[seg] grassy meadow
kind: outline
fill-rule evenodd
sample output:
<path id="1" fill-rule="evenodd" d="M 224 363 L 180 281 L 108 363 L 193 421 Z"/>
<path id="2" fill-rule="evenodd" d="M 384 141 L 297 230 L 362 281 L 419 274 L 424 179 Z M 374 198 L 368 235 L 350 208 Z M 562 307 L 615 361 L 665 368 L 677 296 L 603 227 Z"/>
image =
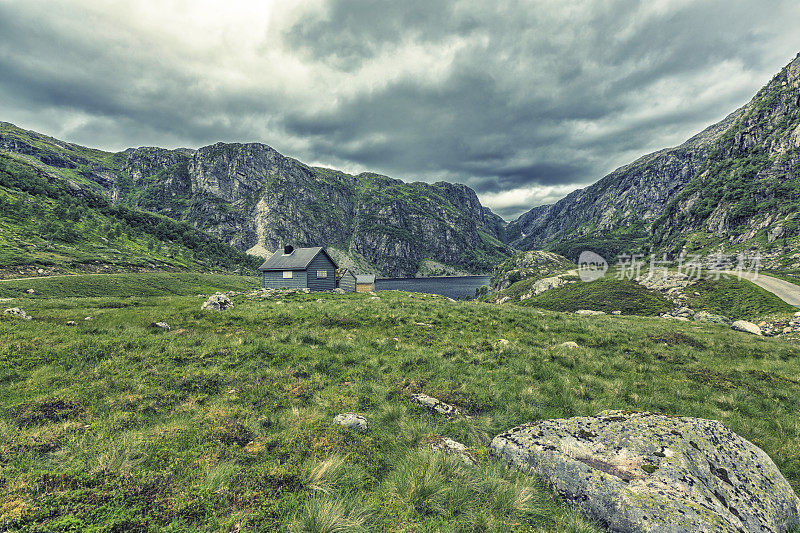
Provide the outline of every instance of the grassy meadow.
<path id="1" fill-rule="evenodd" d="M 397 292 L 343 295 L 313 294 L 258 301 L 236 296 L 233 310 L 201 313 L 196 292 L 252 286 L 253 278 L 201 280 L 185 290 L 168 292 L 178 281 L 160 282 L 164 292 L 127 298 L 123 289 L 105 297 L 95 283 L 109 290 L 109 276 L 96 276 L 79 285 L 55 285 L 56 279 L 0 283 L 6 307 L 21 307 L 35 318 L 30 322 L 0 316 L 0 530 L 13 531 L 597 531 L 594 525 L 531 478 L 486 459 L 491 437 L 513 426 L 540 419 L 594 414 L 605 409 L 651 410 L 669 414 L 717 419 L 767 451 L 793 486 L 800 492 L 800 347 L 780 339 L 751 336 L 718 326 L 634 316 L 583 317 L 517 305 L 448 301 L 444 298 Z M 458 459 L 424 451 L 423 445 L 440 434 L 468 445 L 480 461 L 478 468 L 469 468 Z M 462 407 L 472 417 L 447 420 L 411 403 L 411 392 L 422 392 Z M 372 427 L 365 433 L 332 425 L 334 415 L 354 411 L 367 417 Z M 147 327 L 156 320 L 170 323 L 171 331 Z M 14 290 L 35 287 L 40 294 L 29 298 Z M 575 349 L 559 346 L 567 340 L 579 343 Z M 146 287 L 145 277 L 132 285 Z"/>

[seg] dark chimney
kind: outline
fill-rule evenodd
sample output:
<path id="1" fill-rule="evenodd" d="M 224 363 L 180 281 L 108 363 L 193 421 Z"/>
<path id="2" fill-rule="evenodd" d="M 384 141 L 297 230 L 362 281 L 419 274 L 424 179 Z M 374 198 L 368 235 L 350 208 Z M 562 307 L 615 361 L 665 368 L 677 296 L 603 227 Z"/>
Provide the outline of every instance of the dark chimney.
<path id="1" fill-rule="evenodd" d="M 293 246 L 289 245 L 285 245 L 284 248 L 284 255 L 290 255 L 294 250 Z"/>

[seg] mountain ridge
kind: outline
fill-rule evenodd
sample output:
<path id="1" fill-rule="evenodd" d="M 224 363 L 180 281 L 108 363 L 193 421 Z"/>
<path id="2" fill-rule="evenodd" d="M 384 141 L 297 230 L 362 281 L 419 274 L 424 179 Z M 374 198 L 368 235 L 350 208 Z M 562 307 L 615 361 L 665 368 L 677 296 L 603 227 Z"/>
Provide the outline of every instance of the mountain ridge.
<path id="1" fill-rule="evenodd" d="M 776 250 L 768 228 L 780 225 L 779 233 L 796 243 L 798 235 L 790 213 L 797 200 L 773 195 L 774 183 L 796 180 L 799 157 L 792 150 L 800 146 L 800 54 L 794 59 L 768 82 L 747 104 L 675 147 L 659 150 L 618 168 L 588 187 L 574 191 L 554 204 L 533 208 L 509 224 L 507 231 L 511 244 L 522 249 L 549 249 L 575 259 L 579 250 L 586 248 L 611 254 L 654 250 L 677 255 L 681 253 L 736 253 L 756 249 L 765 253 L 773 267 L 800 268 L 800 256 L 784 250 Z M 757 173 L 745 179 L 754 179 L 763 170 L 758 187 L 749 190 L 736 184 L 742 180 L 741 171 L 752 172 L 746 166 L 721 162 L 766 157 L 768 161 L 759 160 Z M 706 212 L 693 207 L 703 194 L 723 202 Z M 776 160 L 783 159 L 784 176 L 774 169 Z M 742 206 L 749 206 L 747 216 L 736 216 Z M 695 191 L 691 200 L 682 197 L 685 191 Z M 754 226 L 759 228 L 754 234 L 749 230 Z M 722 225 L 713 221 L 726 220 Z"/>
<path id="2" fill-rule="evenodd" d="M 481 204 L 474 191 L 462 184 L 407 182 L 368 172 L 355 175 L 321 167 L 311 167 L 262 143 L 217 143 L 196 149 L 131 148 L 115 153 L 88 148 L 17 127 L 9 123 L 0 123 L 0 152 L 17 156 L 67 181 L 76 192 L 85 190 L 108 197 L 114 203 L 161 214 L 190 224 L 243 252 L 263 255 L 287 242 L 301 246 L 324 245 L 334 248 L 343 262 L 392 276 L 455 272 L 490 272 L 495 263 L 514 252 L 504 244 L 504 221 Z"/>

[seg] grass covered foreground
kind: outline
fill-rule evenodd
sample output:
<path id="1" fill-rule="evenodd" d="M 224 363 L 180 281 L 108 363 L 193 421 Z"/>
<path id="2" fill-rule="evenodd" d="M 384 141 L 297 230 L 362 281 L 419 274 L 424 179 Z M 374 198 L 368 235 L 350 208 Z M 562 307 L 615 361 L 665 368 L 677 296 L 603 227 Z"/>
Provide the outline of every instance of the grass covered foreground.
<path id="1" fill-rule="evenodd" d="M 800 406 L 800 348 L 779 339 L 755 337 L 717 326 L 639 317 L 582 317 L 519 306 L 502 306 L 387 291 L 374 301 L 367 295 L 296 295 L 277 301 L 236 299 L 236 308 L 222 312 L 200 312 L 200 299 L 188 296 L 48 298 L 44 291 L 36 299 L 18 298 L 4 305 L 21 307 L 34 317 L 33 322 L 0 317 L 0 530 L 23 531 L 596 531 L 580 513 L 564 504 L 534 480 L 488 460 L 485 453 L 492 436 L 515 425 L 540 419 L 594 414 L 605 409 L 651 410 L 669 414 L 717 419 L 767 451 L 796 490 L 800 489 L 800 432 L 796 415 Z M 423 451 L 420 447 L 439 434 L 471 446 L 481 465 L 473 470 L 456 459 Z M 443 419 L 409 402 L 409 393 L 421 391 L 464 408 L 473 418 Z M 344 412 L 361 412 L 372 424 L 367 434 L 332 425 L 334 415 Z M 154 321 L 168 321 L 171 331 L 147 327 Z M 574 350 L 559 345 L 567 340 L 580 344 Z"/>
<path id="2" fill-rule="evenodd" d="M 218 291 L 245 291 L 260 288 L 260 278 L 218 274 L 182 273 L 122 273 L 116 274 L 53 276 L 33 279 L 9 280 L 0 280 L 0 297 L 60 298 L 75 297 L 125 297 L 132 295 L 139 297 L 164 296 L 186 296 L 211 293 Z M 29 295 L 25 292 L 30 289 L 37 291 L 37 295 Z"/>

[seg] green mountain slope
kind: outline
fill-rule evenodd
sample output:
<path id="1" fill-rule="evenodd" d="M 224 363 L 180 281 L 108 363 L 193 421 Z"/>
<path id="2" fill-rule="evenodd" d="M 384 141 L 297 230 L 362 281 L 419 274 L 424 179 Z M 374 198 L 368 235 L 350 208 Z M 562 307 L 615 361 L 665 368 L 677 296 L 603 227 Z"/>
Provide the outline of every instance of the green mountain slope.
<path id="1" fill-rule="evenodd" d="M 195 150 L 145 147 L 112 154 L 67 143 L 5 123 L 0 123 L 0 152 L 15 156 L 51 175 L 60 176 L 77 195 L 86 191 L 108 199 L 110 203 L 161 214 L 189 224 L 240 250 L 263 256 L 285 243 L 303 246 L 322 245 L 335 248 L 346 261 L 369 265 L 385 275 L 414 275 L 430 263 L 470 272 L 488 272 L 498 263 L 514 251 L 504 244 L 504 221 L 481 205 L 475 193 L 466 186 L 446 183 L 408 183 L 368 172 L 356 176 L 325 168 L 312 167 L 284 156 L 266 145 L 220 143 Z"/>
<path id="2" fill-rule="evenodd" d="M 0 273 L 18 275 L 42 269 L 49 273 L 129 270 L 220 270 L 252 272 L 260 260 L 240 252 L 215 238 L 190 226 L 159 215 L 113 203 L 99 192 L 101 188 L 77 174 L 64 177 L 50 173 L 20 157 L 0 153 Z"/>
<path id="3" fill-rule="evenodd" d="M 549 249 L 575 259 L 581 250 L 592 249 L 610 258 L 619 253 L 632 253 L 653 248 L 658 252 L 711 254 L 719 252 L 730 255 L 758 250 L 764 255 L 767 268 L 800 269 L 800 230 L 798 226 L 800 206 L 800 60 L 799 56 L 769 82 L 748 104 L 678 147 L 655 152 L 616 170 L 590 187 L 572 193 L 554 205 L 537 207 L 510 224 L 507 230 L 513 244 L 522 249 Z"/>

